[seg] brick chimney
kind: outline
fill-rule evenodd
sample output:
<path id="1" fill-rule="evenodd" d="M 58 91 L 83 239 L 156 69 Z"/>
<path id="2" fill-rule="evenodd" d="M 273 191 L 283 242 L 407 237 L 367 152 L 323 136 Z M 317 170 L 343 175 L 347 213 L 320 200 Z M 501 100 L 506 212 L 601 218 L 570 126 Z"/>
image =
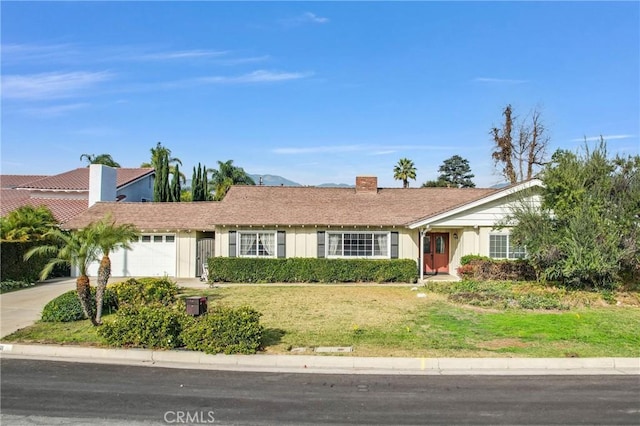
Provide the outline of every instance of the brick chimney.
<path id="1" fill-rule="evenodd" d="M 356 193 L 377 193 L 377 176 L 356 176 Z"/>

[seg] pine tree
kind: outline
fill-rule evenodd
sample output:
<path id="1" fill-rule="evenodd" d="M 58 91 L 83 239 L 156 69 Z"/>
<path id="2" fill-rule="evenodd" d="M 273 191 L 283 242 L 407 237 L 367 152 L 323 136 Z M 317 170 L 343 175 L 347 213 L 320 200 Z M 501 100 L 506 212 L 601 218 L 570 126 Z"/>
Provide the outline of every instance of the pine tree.
<path id="1" fill-rule="evenodd" d="M 435 186 L 468 187 L 475 187 L 475 184 L 471 180 L 475 175 L 471 173 L 471 169 L 468 160 L 458 155 L 455 155 L 445 160 L 439 168 L 440 175 Z"/>

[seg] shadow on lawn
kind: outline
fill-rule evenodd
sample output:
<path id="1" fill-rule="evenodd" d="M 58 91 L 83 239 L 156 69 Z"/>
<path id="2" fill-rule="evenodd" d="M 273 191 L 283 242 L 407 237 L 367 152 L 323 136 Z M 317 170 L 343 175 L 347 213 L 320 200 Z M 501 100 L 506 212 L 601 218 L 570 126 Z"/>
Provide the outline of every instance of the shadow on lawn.
<path id="1" fill-rule="evenodd" d="M 276 328 L 265 328 L 263 332 L 262 343 L 263 347 L 273 346 L 279 344 L 286 333 L 284 330 Z"/>

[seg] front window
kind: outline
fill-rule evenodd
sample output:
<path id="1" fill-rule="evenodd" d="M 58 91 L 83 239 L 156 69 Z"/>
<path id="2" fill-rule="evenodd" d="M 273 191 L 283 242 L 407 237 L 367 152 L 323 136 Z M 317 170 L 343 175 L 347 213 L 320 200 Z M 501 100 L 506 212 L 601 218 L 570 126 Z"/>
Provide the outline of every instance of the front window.
<path id="1" fill-rule="evenodd" d="M 512 244 L 510 236 L 502 234 L 495 234 L 490 236 L 489 256 L 492 258 L 501 259 L 522 259 L 526 257 L 526 250 L 522 247 Z"/>
<path id="2" fill-rule="evenodd" d="M 240 257 L 275 257 L 276 255 L 275 232 L 239 232 Z"/>
<path id="3" fill-rule="evenodd" d="M 343 233 L 328 233 L 327 257 L 364 257 L 389 258 L 389 240 L 388 233 L 363 232 L 347 232 Z"/>

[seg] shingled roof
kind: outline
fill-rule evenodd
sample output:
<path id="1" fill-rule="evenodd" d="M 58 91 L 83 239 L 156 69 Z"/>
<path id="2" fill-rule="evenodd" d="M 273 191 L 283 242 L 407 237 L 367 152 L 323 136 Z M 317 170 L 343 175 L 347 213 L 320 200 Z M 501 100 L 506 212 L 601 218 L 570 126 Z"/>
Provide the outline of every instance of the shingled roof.
<path id="1" fill-rule="evenodd" d="M 21 187 L 26 189 L 39 190 L 72 191 L 89 191 L 89 167 L 76 169 L 56 175 L 47 177 L 33 181 Z M 145 176 L 154 172 L 154 168 L 116 168 L 117 175 L 116 184 L 118 188 L 135 181 Z"/>
<path id="2" fill-rule="evenodd" d="M 215 219 L 216 225 L 284 225 L 405 226 L 422 218 L 428 217 L 480 199 L 498 191 L 497 189 L 483 188 L 379 188 L 373 191 L 358 191 L 354 188 L 293 187 L 233 186 L 223 200 Z"/>
<path id="3" fill-rule="evenodd" d="M 90 208 L 74 217 L 61 226 L 66 229 L 81 229 L 93 222 L 100 220 L 107 214 L 111 214 L 117 224 L 129 223 L 142 231 L 156 231 L 160 232 L 184 230 L 209 231 L 214 229 L 214 219 L 219 211 L 221 202 L 183 202 L 177 203 L 129 202 L 125 203 L 117 202 L 98 202 Z"/>

